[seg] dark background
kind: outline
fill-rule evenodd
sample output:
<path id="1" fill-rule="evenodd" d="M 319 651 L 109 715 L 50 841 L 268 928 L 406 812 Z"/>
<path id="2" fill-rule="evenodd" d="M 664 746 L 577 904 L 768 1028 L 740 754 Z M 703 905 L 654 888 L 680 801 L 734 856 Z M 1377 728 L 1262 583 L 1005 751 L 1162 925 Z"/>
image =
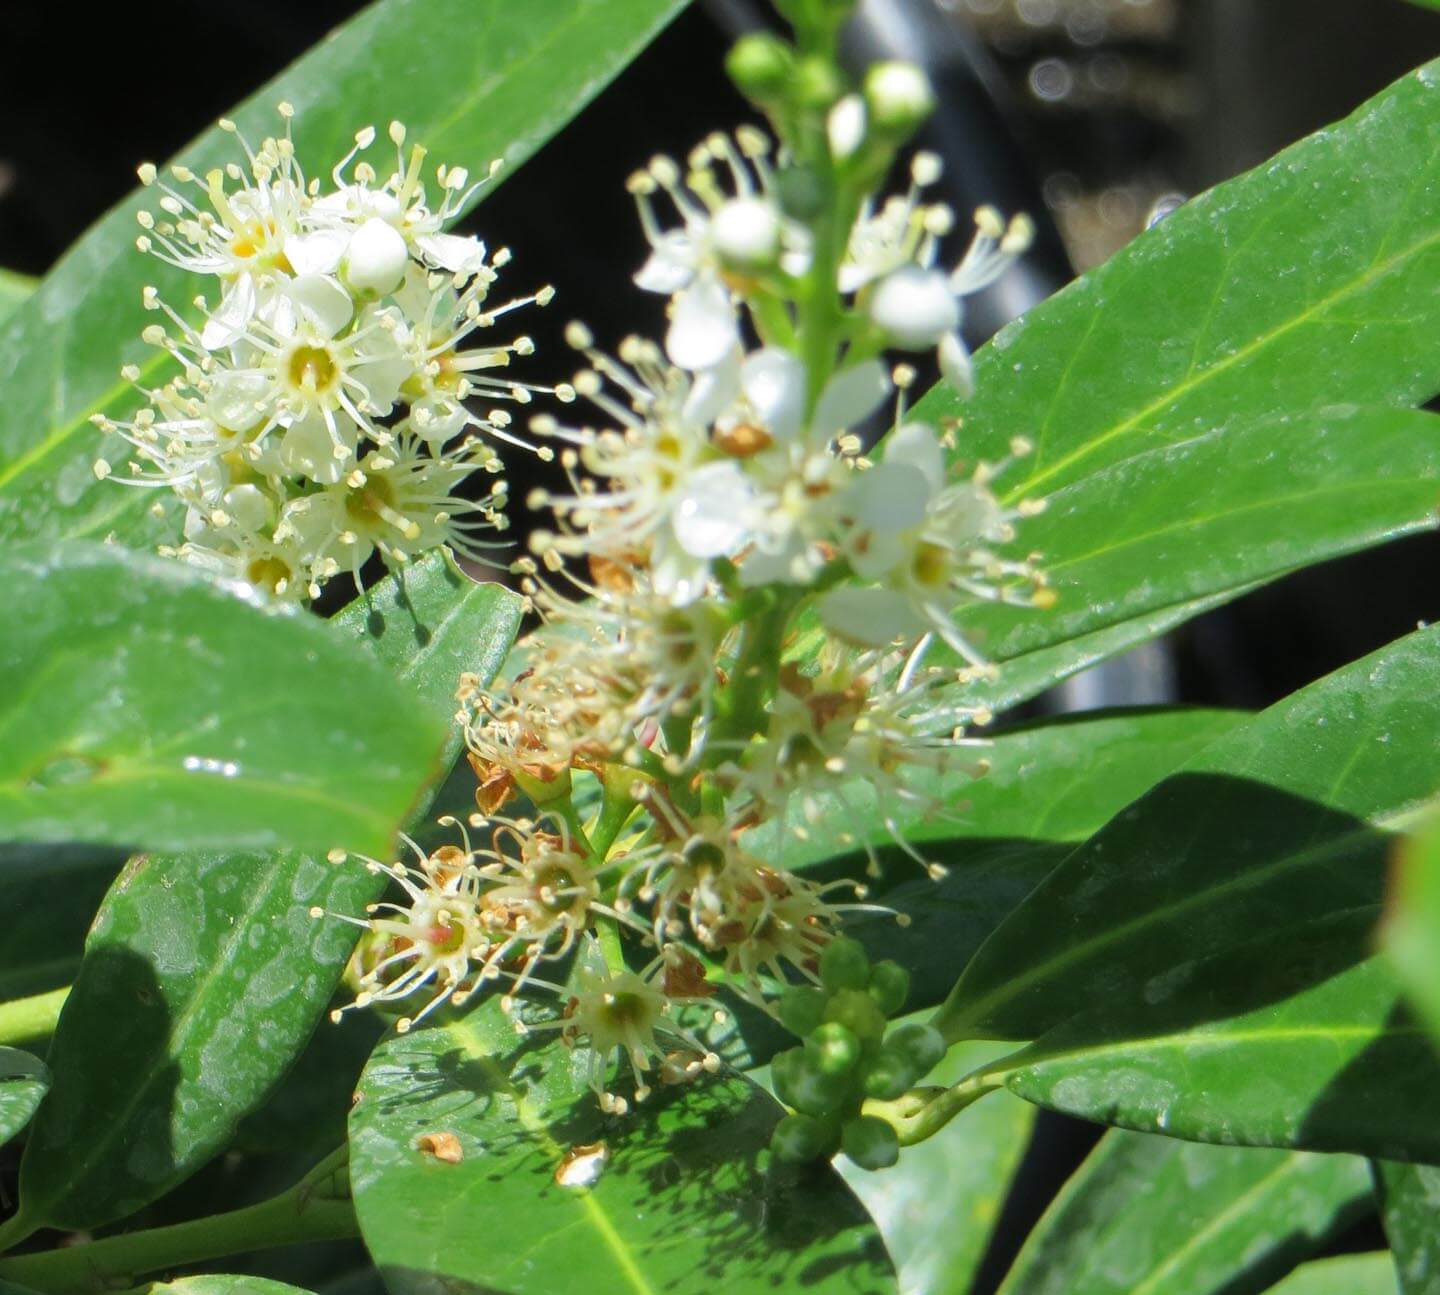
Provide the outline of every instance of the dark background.
<path id="1" fill-rule="evenodd" d="M 1196 193 L 1342 115 L 1411 67 L 1440 53 L 1440 17 L 1396 0 L 867 0 L 850 50 L 855 57 L 900 54 L 927 62 L 944 103 L 924 142 L 946 157 L 950 200 L 962 211 L 985 199 L 1035 214 L 1043 227 L 1035 253 L 973 311 L 974 341 L 1133 238 L 1157 204 Z M 10 4 L 0 19 L 0 266 L 41 274 L 88 225 L 132 187 L 136 162 L 168 156 L 362 5 L 349 0 L 252 0 L 243 6 L 152 0 L 143 7 Z M 627 173 L 657 151 L 682 154 L 708 130 L 730 127 L 749 114 L 720 73 L 720 58 L 734 34 L 767 19 L 756 0 L 698 0 L 582 118 L 485 203 L 471 223 L 493 243 L 514 246 L 516 291 L 551 280 L 563 294 L 546 323 L 528 322 L 541 346 L 537 373 L 558 376 L 568 363 L 555 335 L 565 318 L 586 317 L 607 337 L 661 326 L 660 302 L 629 285 L 645 251 L 623 183 Z M 1437 616 L 1437 540 L 1425 536 L 1311 569 L 1199 619 L 1156 647 L 1057 691 L 1044 707 L 1169 700 L 1252 707 L 1266 704 Z M 1006 1210 L 981 1289 L 993 1288 L 1034 1218 L 1095 1136 L 1091 1127 L 1047 1116 Z M 1341 1249 L 1384 1245 L 1373 1225 L 1343 1238 Z"/>

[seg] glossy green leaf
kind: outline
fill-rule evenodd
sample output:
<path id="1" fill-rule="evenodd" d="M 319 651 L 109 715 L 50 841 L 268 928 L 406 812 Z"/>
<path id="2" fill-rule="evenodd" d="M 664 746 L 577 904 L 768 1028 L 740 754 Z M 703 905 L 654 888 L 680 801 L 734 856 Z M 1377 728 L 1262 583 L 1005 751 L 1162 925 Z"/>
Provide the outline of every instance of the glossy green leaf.
<path id="1" fill-rule="evenodd" d="M 9 1047 L 0 1047 L 0 1144 L 4 1143 L 28 1125 L 49 1085 L 49 1071 L 41 1060 L 27 1052 Z"/>
<path id="2" fill-rule="evenodd" d="M 1291 958 L 1290 934 L 1334 914 L 1347 914 L 1349 926 L 1311 976 L 1329 975 L 1365 957 L 1380 901 L 1391 828 L 1440 787 L 1440 752 L 1433 737 L 1440 723 L 1440 629 L 1417 632 L 1293 695 L 1207 748 L 1125 811 L 1073 854 L 997 930 L 963 973 L 936 1023 L 951 1037 L 1034 1038 L 1075 1015 L 1134 1000 L 1184 1016 L 1193 997 L 1196 1013 L 1209 1011 L 1212 986 L 1196 978 L 1195 963 L 1264 932 L 1274 954 L 1269 964 L 1258 954 L 1252 980 L 1240 988 L 1248 1008 L 1302 988 Z"/>
<path id="3" fill-rule="evenodd" d="M 30 276 L 7 270 L 0 269 L 0 321 L 2 321 L 24 302 L 33 292 L 40 281 Z"/>
<path id="4" fill-rule="evenodd" d="M 999 479 L 1005 500 L 1049 496 L 1054 511 L 1023 528 L 1025 549 L 1039 547 L 1075 589 L 1051 617 L 1011 608 L 982 608 L 972 622 L 996 658 L 1097 628 L 1126 616 L 1260 577 L 1313 542 L 1324 553 L 1348 521 L 1326 516 L 1321 491 L 1393 491 L 1362 441 L 1339 432 L 1357 406 L 1415 407 L 1440 390 L 1440 356 L 1430 342 L 1440 321 L 1440 301 L 1430 289 L 1440 273 L 1440 186 L 1433 181 L 1440 147 L 1440 66 L 1431 64 L 1387 89 L 1348 118 L 1188 203 L 1101 266 L 1002 331 L 977 355 L 975 396 L 964 400 L 940 387 L 916 406 L 916 417 L 961 416 L 960 451 L 966 458 L 1001 459 L 1018 433 L 1036 446 Z M 1185 554 L 1191 535 L 1165 525 L 1200 518 L 1196 532 L 1248 537 L 1227 549 Z M 1395 517 L 1383 503 L 1341 546 L 1382 540 Z M 1304 429 L 1337 453 L 1305 485 Z M 1286 497 L 1298 490 L 1295 534 L 1275 525 Z M 1266 425 L 1276 433 L 1276 456 L 1254 447 Z M 1119 494 L 1126 482 L 1145 486 L 1143 493 Z M 1219 460 L 1225 471 L 1207 477 L 1205 465 Z"/>
<path id="5" fill-rule="evenodd" d="M 1403 1295 L 1396 1283 L 1394 1265 L 1388 1252 L 1352 1255 L 1307 1263 L 1271 1289 L 1268 1295 Z"/>
<path id="6" fill-rule="evenodd" d="M 1390 1160 L 1440 1161 L 1440 1065 L 1425 1031 L 1406 1013 L 1399 988 L 1384 961 L 1376 958 L 1336 970 L 1364 946 L 1365 931 L 1349 919 L 1315 923 L 1303 937 L 1289 930 L 1281 943 L 1289 992 L 1275 982 L 1276 938 L 1264 935 L 1193 966 L 1194 985 L 1184 999 L 1171 1004 L 1128 995 L 1075 1018 L 994 1068 L 992 1078 L 1019 1096 L 1067 1114 L 1146 1132 L 1222 1144 L 1349 1152 Z"/>
<path id="7" fill-rule="evenodd" d="M 1376 1161 L 1374 1165 L 1376 1192 L 1380 1202 L 1382 1218 L 1398 1278 L 1400 1295 L 1436 1295 L 1440 1290 L 1440 1230 L 1435 1226 L 1440 1215 L 1440 1167 Z"/>
<path id="8" fill-rule="evenodd" d="M 50 1054 L 58 1080 L 34 1127 L 21 1175 L 21 1206 L 28 1221 L 87 1227 L 125 1216 L 180 1181 L 229 1142 L 238 1121 L 273 1089 L 304 1044 L 329 1001 L 355 938 L 354 928 L 338 920 L 313 921 L 309 908 L 358 914 L 383 883 L 356 862 L 336 865 L 319 856 L 280 854 L 149 856 L 135 860 L 108 895 L 89 939 L 79 978 L 62 1014 Z M 418 712 L 448 712 L 458 674 L 466 668 L 488 679 L 498 667 L 519 623 L 519 598 L 496 585 L 475 585 L 438 554 L 409 571 L 403 589 L 393 578 L 367 601 L 354 603 L 324 632 L 365 640 L 396 676 Z M 93 1057 L 124 1054 L 125 1066 L 96 1066 Z M 460 739 L 452 729 L 447 755 L 453 760 Z"/>
<path id="9" fill-rule="evenodd" d="M 1382 932 L 1385 948 L 1397 973 L 1409 990 L 1413 1001 L 1440 1037 L 1440 819 L 1431 819 L 1396 848 L 1390 890 Z"/>
<path id="10" fill-rule="evenodd" d="M 1062 1190 L 1029 1237 L 1002 1286 L 1000 1295 L 1233 1295 L 1240 1291 L 1260 1291 L 1362 1211 L 1371 1196 L 1366 1162 L 1354 1157 L 1198 1145 L 1117 1130 L 1108 1133 Z"/>
<path id="11" fill-rule="evenodd" d="M 971 1106 L 934 1137 L 902 1150 L 897 1165 L 876 1174 L 858 1169 L 842 1156 L 835 1165 L 874 1221 L 897 1268 L 900 1295 L 968 1295 L 991 1238 L 1033 1125 L 1033 1106 L 1004 1094 Z M 970 1044 L 955 1048 L 925 1082 L 950 1083 L 995 1054 L 994 1044 Z"/>
<path id="12" fill-rule="evenodd" d="M 1187 601 L 1253 585 L 1302 566 L 1436 526 L 1440 486 L 1440 417 L 1416 411 L 1346 404 L 1289 417 L 1213 428 L 1172 444 L 1164 443 L 1099 469 L 1055 491 L 1045 512 L 1024 523 L 1024 545 L 1046 555 L 1044 566 L 1059 601 L 1049 612 L 1018 614 L 1013 608 L 990 605 L 966 615 L 966 628 L 1002 663 Z"/>
<path id="13" fill-rule="evenodd" d="M 221 585 L 179 562 L 135 556 L 113 546 L 68 542 L 47 547 L 18 546 L 0 556 L 0 587 L 11 604 L 25 610 L 0 622 L 0 672 L 7 684 L 0 703 L 0 837 L 33 841 L 74 841 L 159 848 L 270 848 L 384 850 L 423 787 L 437 775 L 445 725 L 421 708 L 370 655 L 355 650 L 310 616 L 262 604 L 239 587 Z"/>
<path id="14" fill-rule="evenodd" d="M 68 845 L 35 845 L 0 843 L 0 913 L 25 914 L 24 921 L 0 922 L 0 1001 L 29 996 L 60 988 L 73 980 L 81 958 L 85 936 L 101 901 L 126 860 L 125 852 L 103 847 Z"/>
<path id="15" fill-rule="evenodd" d="M 323 176 L 346 153 L 358 128 L 399 119 L 434 158 L 482 175 L 492 159 L 504 158 L 508 174 L 583 107 L 683 5 L 684 0 L 548 0 L 541 6 L 507 0 L 380 0 L 230 114 L 254 141 L 277 128 L 276 104 L 286 99 L 296 107 L 296 153 L 309 174 Z M 147 383 L 161 376 L 164 357 L 139 342 L 142 285 L 153 284 L 176 305 L 191 301 L 196 283 L 133 250 L 138 192 L 105 217 L 69 252 L 30 300 L 0 327 L 0 385 L 7 397 L 0 409 L 0 537 L 115 536 L 137 546 L 175 529 L 147 515 L 153 494 L 96 480 L 91 470 L 100 441 L 88 418 L 98 411 L 121 417 L 134 403 L 133 391 L 118 375 L 122 363 L 137 363 Z M 236 158 L 234 138 L 211 129 L 177 157 L 199 174 Z M 540 249 L 520 249 L 518 266 L 534 265 L 528 284 L 544 281 Z"/>
<path id="16" fill-rule="evenodd" d="M 714 1289 L 737 1295 L 786 1289 L 854 1293 L 894 1291 L 894 1279 L 878 1238 L 856 1202 L 828 1167 L 795 1172 L 771 1163 L 764 1148 L 781 1109 L 748 1080 L 730 1073 L 678 1088 L 663 1087 L 622 1120 L 604 1117 L 585 1081 L 586 1058 L 572 1054 L 551 1032 L 519 1039 L 492 1000 L 458 1021 L 386 1040 L 368 1065 L 351 1118 L 351 1183 L 362 1234 L 393 1295 L 443 1290 L 488 1295 L 593 1295 L 650 1295 L 669 1290 Z M 560 1186 L 554 1175 L 574 1149 L 604 1141 L 609 1158 L 592 1187 Z M 449 1164 L 419 1147 L 425 1134 L 453 1134 L 461 1160 Z"/>

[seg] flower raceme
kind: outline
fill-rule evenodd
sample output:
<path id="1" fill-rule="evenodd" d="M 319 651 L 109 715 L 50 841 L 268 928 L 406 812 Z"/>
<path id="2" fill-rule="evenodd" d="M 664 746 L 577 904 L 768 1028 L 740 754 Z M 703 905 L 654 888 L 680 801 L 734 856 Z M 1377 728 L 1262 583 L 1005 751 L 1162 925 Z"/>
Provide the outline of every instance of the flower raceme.
<path id="1" fill-rule="evenodd" d="M 244 158 L 198 176 L 183 167 L 140 167 L 141 180 L 158 196 L 156 211 L 141 210 L 138 249 L 216 287 L 193 301 L 199 318 L 189 318 L 147 287 L 143 305 L 161 318 L 144 330 L 144 340 L 172 357 L 177 373 L 160 387 L 145 387 L 136 365 L 123 371 L 146 403 L 130 420 L 94 420 L 129 445 L 129 474 L 115 479 L 173 491 L 184 505 L 183 540 L 169 552 L 289 599 L 315 598 L 324 581 L 342 572 L 357 574 L 373 553 L 395 567 L 442 543 L 478 559 L 491 546 L 481 535 L 504 527 L 505 492 L 494 442 L 518 443 L 504 408 L 475 413 L 472 398 L 527 403 L 539 388 L 508 377 L 510 362 L 534 350 L 525 335 L 466 346 L 519 306 L 549 303 L 551 288 L 499 303 L 490 297 L 510 253 L 444 231 L 480 187 L 460 168 L 437 167 L 438 202 L 423 177 L 425 149 L 407 144 L 405 127 L 391 123 L 392 163 L 370 161 L 377 133 L 367 126 L 331 173 L 329 187 L 306 177 L 295 154 L 289 105 L 280 105 L 286 131 L 253 149 L 231 122 L 222 122 Z M 476 470 L 496 475 L 497 483 L 478 499 L 460 492 L 461 483 Z M 101 458 L 96 475 L 114 476 L 109 459 Z"/>

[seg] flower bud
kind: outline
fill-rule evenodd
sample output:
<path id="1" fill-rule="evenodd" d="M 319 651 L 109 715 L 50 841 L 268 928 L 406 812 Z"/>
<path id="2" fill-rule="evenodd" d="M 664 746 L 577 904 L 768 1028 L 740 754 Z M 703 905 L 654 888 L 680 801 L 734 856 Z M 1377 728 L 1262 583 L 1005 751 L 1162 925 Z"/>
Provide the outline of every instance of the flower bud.
<path id="1" fill-rule="evenodd" d="M 771 203 L 762 198 L 733 198 L 720 206 L 712 218 L 711 231 L 715 247 L 721 259 L 728 267 L 741 270 L 755 270 L 769 268 L 775 264 L 780 253 L 781 231 L 779 214 Z"/>
<path id="2" fill-rule="evenodd" d="M 778 1011 L 781 1022 L 791 1033 L 803 1038 L 813 1032 L 822 1022 L 828 996 L 823 990 L 810 986 L 794 986 L 786 991 L 778 1002 Z"/>
<path id="3" fill-rule="evenodd" d="M 871 122 L 877 130 L 896 136 L 908 136 L 930 115 L 935 105 L 933 90 L 923 70 L 915 64 L 903 61 L 888 61 L 872 65 L 864 79 L 864 94 Z"/>
<path id="4" fill-rule="evenodd" d="M 868 1116 L 861 1116 L 847 1122 L 842 1131 L 841 1145 L 846 1155 L 861 1168 L 875 1170 L 893 1166 L 899 1158 L 898 1138 L 893 1128 L 883 1120 Z"/>
<path id="5" fill-rule="evenodd" d="M 791 1098 L 787 1103 L 803 1113 L 821 1117 L 839 1107 L 846 1097 L 848 1084 L 845 1076 L 827 1073 L 808 1052 L 798 1051 L 798 1060 L 789 1065 L 788 1086 Z"/>
<path id="6" fill-rule="evenodd" d="M 347 247 L 342 273 L 348 285 L 358 293 L 379 297 L 395 289 L 401 281 L 409 262 L 409 254 L 404 238 L 393 226 L 383 220 L 372 218 L 365 221 L 351 238 Z"/>
<path id="7" fill-rule="evenodd" d="M 943 1036 L 931 1026 L 916 1021 L 899 1027 L 892 1031 L 885 1041 L 885 1051 L 897 1053 L 907 1058 L 915 1069 L 917 1079 L 924 1076 L 944 1057 L 947 1047 Z"/>
<path id="8" fill-rule="evenodd" d="M 943 273 L 912 264 L 899 267 L 881 280 L 869 302 L 868 312 L 872 321 L 884 332 L 893 344 L 904 349 L 921 350 L 934 346 L 958 327 L 960 320 L 960 307 Z"/>
<path id="9" fill-rule="evenodd" d="M 819 962 L 820 975 L 825 987 L 831 991 L 864 989 L 870 980 L 870 962 L 863 946 L 853 938 L 841 936 L 830 941 L 821 952 Z"/>
<path id="10" fill-rule="evenodd" d="M 825 1021 L 842 1024 L 859 1038 L 862 1043 L 879 1043 L 884 1034 L 886 1019 L 872 998 L 865 991 L 841 990 L 832 995 L 824 1014 Z"/>
<path id="11" fill-rule="evenodd" d="M 840 71 L 829 59 L 818 56 L 808 56 L 797 64 L 793 80 L 793 94 L 797 105 L 803 109 L 825 112 L 845 94 L 846 84 Z"/>
<path id="12" fill-rule="evenodd" d="M 785 42 L 773 35 L 756 33 L 744 36 L 732 47 L 726 59 L 726 70 L 737 88 L 749 98 L 761 103 L 779 98 L 792 74 L 795 62 L 793 52 Z"/>
<path id="13" fill-rule="evenodd" d="M 910 974 L 900 963 L 888 959 L 875 964 L 871 972 L 868 991 L 879 1007 L 888 1016 L 892 1016 L 902 1008 L 909 991 Z"/>
<path id="14" fill-rule="evenodd" d="M 892 1100 L 899 1097 L 911 1088 L 919 1077 L 915 1066 L 908 1056 L 886 1044 L 864 1067 L 862 1073 L 862 1086 L 866 1096 L 883 1100 Z"/>
<path id="15" fill-rule="evenodd" d="M 776 183 L 777 191 L 783 211 L 795 219 L 807 220 L 815 216 L 825 207 L 827 200 L 827 189 L 823 181 L 811 168 L 804 166 L 789 166 L 779 172 Z"/>
<path id="16" fill-rule="evenodd" d="M 828 1076 L 839 1078 L 849 1074 L 854 1068 L 860 1057 L 861 1047 L 859 1039 L 845 1026 L 837 1022 L 828 1022 L 821 1025 L 806 1039 L 805 1045 L 805 1055 L 819 1071 Z"/>
<path id="17" fill-rule="evenodd" d="M 830 1138 L 824 1125 L 813 1117 L 799 1113 L 787 1115 L 778 1123 L 772 1133 L 770 1145 L 777 1156 L 781 1159 L 794 1164 L 806 1164 L 821 1158 L 825 1155 Z"/>

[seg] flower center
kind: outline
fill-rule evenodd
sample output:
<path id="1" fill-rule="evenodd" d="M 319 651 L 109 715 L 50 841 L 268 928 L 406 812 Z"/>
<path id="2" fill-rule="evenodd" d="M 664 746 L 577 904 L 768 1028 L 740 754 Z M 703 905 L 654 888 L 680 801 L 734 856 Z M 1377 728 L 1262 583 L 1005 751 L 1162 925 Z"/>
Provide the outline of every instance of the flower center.
<path id="1" fill-rule="evenodd" d="M 316 393 L 327 391 L 335 385 L 339 375 L 339 367 L 328 349 L 314 346 L 299 346 L 289 355 L 288 372 L 291 383 L 296 387 L 307 392 Z"/>
<path id="2" fill-rule="evenodd" d="M 273 556 L 253 559 L 246 568 L 246 578 L 250 584 L 260 587 L 268 588 L 272 593 L 277 592 L 282 584 L 287 584 L 292 578 L 293 574 L 289 566 L 282 560 Z"/>

